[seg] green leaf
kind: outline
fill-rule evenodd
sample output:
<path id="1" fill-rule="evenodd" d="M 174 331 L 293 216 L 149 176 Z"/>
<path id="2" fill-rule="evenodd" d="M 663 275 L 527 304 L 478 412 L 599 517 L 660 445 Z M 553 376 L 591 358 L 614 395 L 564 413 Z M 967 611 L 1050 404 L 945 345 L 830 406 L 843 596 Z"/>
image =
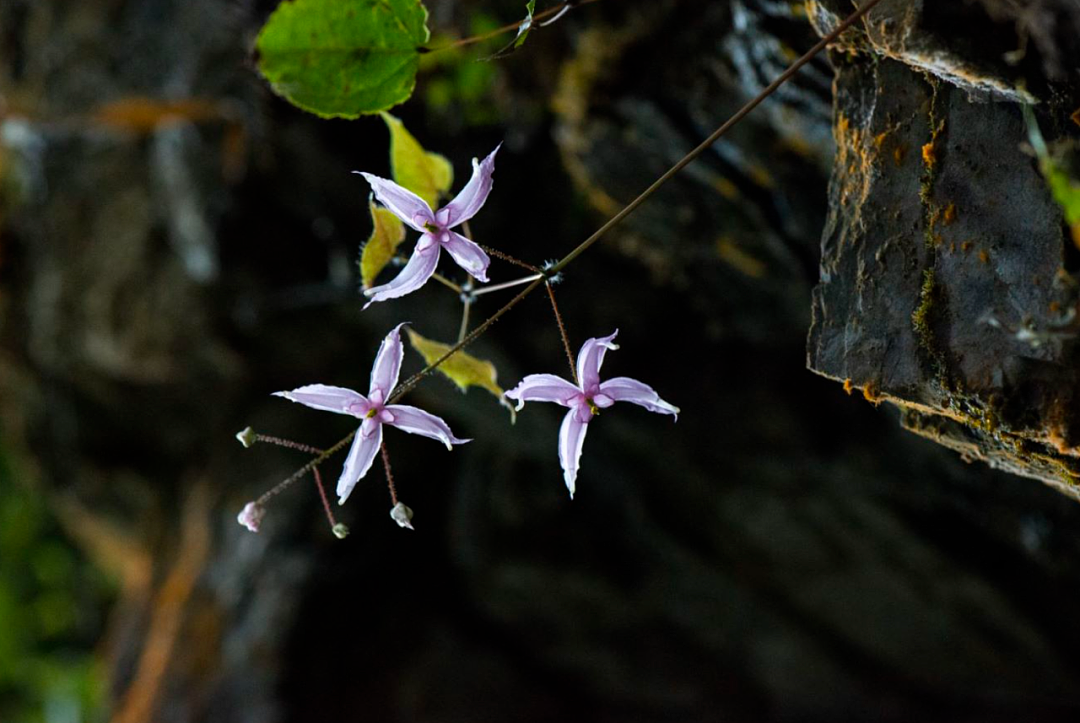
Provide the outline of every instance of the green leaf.
<path id="1" fill-rule="evenodd" d="M 418 141 L 406 130 L 403 123 L 397 118 L 385 112 L 381 114 L 390 132 L 391 140 L 390 152 L 392 175 L 398 184 L 415 193 L 425 200 L 435 210 L 440 194 L 448 192 L 453 180 L 453 170 L 449 161 L 441 155 L 425 151 Z"/>
<path id="2" fill-rule="evenodd" d="M 382 111 L 407 100 L 412 95 L 420 56 L 419 48 L 428 41 L 427 12 L 420 0 L 284 0 L 272 14 L 257 38 L 260 70 L 277 92 L 298 107 L 324 117 L 353 118 Z"/>
<path id="3" fill-rule="evenodd" d="M 491 362 L 477 358 L 462 351 L 458 351 L 438 367 L 438 371 L 447 377 L 464 393 L 471 386 L 478 386 L 487 390 L 497 398 L 501 404 L 511 412 L 511 424 L 517 420 L 514 408 L 503 396 L 503 390 L 497 383 L 497 370 Z M 414 349 L 421 354 L 427 364 L 433 363 L 453 348 L 451 345 L 426 339 L 411 329 L 407 329 L 410 342 Z"/>
<path id="4" fill-rule="evenodd" d="M 383 270 L 393 257 L 398 246 L 405 238 L 405 228 L 403 223 L 389 210 L 377 206 L 371 201 L 370 208 L 373 225 L 373 232 L 363 247 L 360 263 L 361 280 L 364 288 L 370 288 L 378 274 Z"/>
<path id="5" fill-rule="evenodd" d="M 514 41 L 514 49 L 519 48 L 525 41 L 531 29 L 533 21 L 533 15 L 535 8 L 535 0 L 529 0 L 526 6 L 527 12 L 527 16 L 519 26 L 518 34 Z"/>
<path id="6" fill-rule="evenodd" d="M 529 0 L 526 6 L 527 15 L 520 23 L 518 27 L 518 32 L 514 39 L 507 45 L 492 55 L 483 59 L 487 61 L 493 60 L 505 57 L 514 52 L 523 45 L 533 25 L 533 15 L 535 8 L 535 0 Z"/>
<path id="7" fill-rule="evenodd" d="M 1080 249 L 1080 178 L 1073 177 L 1067 170 L 1067 164 L 1060 163 L 1048 147 L 1040 131 L 1031 106 L 1027 105 L 1022 109 L 1028 128 L 1029 140 L 1037 155 L 1040 169 L 1055 200 L 1062 209 L 1064 218 L 1070 229 L 1074 244 Z"/>

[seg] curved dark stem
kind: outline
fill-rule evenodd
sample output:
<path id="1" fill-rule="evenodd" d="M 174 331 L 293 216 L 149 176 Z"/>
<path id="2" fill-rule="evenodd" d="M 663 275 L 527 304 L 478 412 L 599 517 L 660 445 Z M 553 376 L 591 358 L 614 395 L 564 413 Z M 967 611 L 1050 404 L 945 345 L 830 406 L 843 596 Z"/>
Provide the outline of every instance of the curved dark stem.
<path id="1" fill-rule="evenodd" d="M 822 39 L 694 149 L 685 156 L 599 229 L 550 268 L 542 272 L 544 276 L 533 281 L 501 308 L 435 361 L 405 381 L 386 403 L 394 403 L 447 360 L 484 333 L 499 319 L 554 275 L 559 272 L 628 216 L 663 185 L 699 156 L 819 53 L 883 0 L 869 0 Z M 276 494 L 354 439 L 354 431 L 338 442 L 258 499 L 260 503 Z M 583 0 L 582 4 L 596 0 Z M 517 24 L 506 28 L 517 28 Z"/>

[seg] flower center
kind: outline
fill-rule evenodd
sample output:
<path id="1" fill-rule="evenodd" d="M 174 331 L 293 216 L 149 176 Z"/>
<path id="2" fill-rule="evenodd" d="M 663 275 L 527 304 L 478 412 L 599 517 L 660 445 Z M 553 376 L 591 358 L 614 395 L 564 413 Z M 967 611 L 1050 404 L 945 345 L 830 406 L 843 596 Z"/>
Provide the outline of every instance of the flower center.
<path id="1" fill-rule="evenodd" d="M 365 415 L 364 419 L 369 419 L 373 418 L 377 415 L 379 411 L 377 407 L 372 406 Z"/>

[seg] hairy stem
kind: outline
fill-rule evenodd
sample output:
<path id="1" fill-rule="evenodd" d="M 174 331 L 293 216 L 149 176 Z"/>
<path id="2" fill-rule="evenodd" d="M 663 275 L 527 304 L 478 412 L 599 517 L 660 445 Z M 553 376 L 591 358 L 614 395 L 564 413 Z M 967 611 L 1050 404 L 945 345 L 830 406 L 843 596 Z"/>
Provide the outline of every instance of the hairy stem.
<path id="1" fill-rule="evenodd" d="M 318 467 L 312 467 L 313 476 L 325 511 L 332 529 L 337 523 L 333 514 L 332 509 L 327 496 Z"/>
<path id="2" fill-rule="evenodd" d="M 560 334 L 571 372 L 571 377 L 575 383 L 580 385 L 580 381 L 577 376 L 576 367 L 572 350 L 568 335 L 560 312 L 555 297 L 553 289 L 550 283 L 545 284 L 559 330 Z"/>
<path id="3" fill-rule="evenodd" d="M 483 250 L 489 254 L 499 259 L 530 271 L 537 274 L 543 274 L 542 270 L 537 267 L 516 258 L 497 249 L 488 246 L 480 245 Z"/>
<path id="4" fill-rule="evenodd" d="M 280 438 L 262 434 L 255 434 L 255 441 L 258 442 L 271 444 L 312 454 L 320 454 L 323 450 L 312 446 Z"/>
<path id="5" fill-rule="evenodd" d="M 380 448 L 381 456 L 384 467 L 388 485 L 388 489 L 391 497 L 391 502 L 394 507 L 398 504 L 398 499 L 395 485 L 392 474 L 388 452 L 384 440 Z"/>

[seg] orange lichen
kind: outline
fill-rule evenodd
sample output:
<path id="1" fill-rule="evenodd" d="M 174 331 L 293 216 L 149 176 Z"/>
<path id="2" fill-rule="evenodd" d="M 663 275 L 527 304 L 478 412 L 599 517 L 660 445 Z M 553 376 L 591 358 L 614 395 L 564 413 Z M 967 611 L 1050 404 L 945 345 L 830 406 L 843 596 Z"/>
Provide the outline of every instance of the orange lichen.
<path id="1" fill-rule="evenodd" d="M 924 164 L 928 170 L 933 169 L 937 162 L 935 143 L 932 141 L 922 146 L 922 156 Z"/>
<path id="2" fill-rule="evenodd" d="M 846 378 L 843 383 L 843 389 L 849 396 L 853 393 L 854 387 L 852 380 L 850 378 Z"/>
<path id="3" fill-rule="evenodd" d="M 1076 109 L 1070 116 L 1070 118 L 1076 125 L 1080 126 L 1080 108 Z"/>
<path id="4" fill-rule="evenodd" d="M 1056 301 L 1051 301 L 1047 309 L 1052 313 L 1056 314 L 1061 311 L 1061 306 L 1060 302 Z"/>
<path id="5" fill-rule="evenodd" d="M 955 203 L 949 203 L 944 210 L 942 214 L 942 223 L 947 226 L 955 222 L 957 215 Z"/>
<path id="6" fill-rule="evenodd" d="M 978 253 L 978 257 L 981 263 L 989 263 L 990 259 L 989 253 L 985 250 L 980 250 Z"/>
<path id="7" fill-rule="evenodd" d="M 907 148 L 903 145 L 898 145 L 893 152 L 893 157 L 895 165 L 899 167 L 902 165 L 907 153 Z"/>
<path id="8" fill-rule="evenodd" d="M 969 239 L 962 242 L 960 247 L 963 252 L 968 252 L 972 249 L 973 245 L 973 241 Z"/>
<path id="9" fill-rule="evenodd" d="M 884 400 L 877 386 L 874 382 L 869 382 L 862 388 L 863 395 L 865 400 L 876 406 L 880 405 L 880 403 Z"/>

